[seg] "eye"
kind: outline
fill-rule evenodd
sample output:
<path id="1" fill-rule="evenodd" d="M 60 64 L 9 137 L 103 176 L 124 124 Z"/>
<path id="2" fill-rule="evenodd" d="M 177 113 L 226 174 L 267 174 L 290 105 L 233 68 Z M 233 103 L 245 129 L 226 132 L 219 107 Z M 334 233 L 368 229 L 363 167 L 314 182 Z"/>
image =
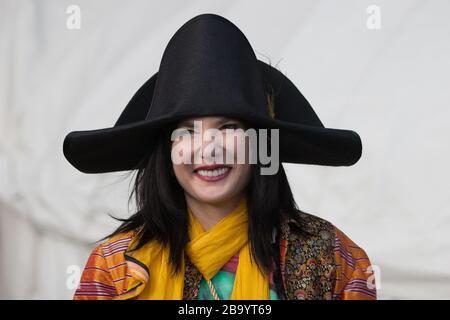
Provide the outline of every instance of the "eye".
<path id="1" fill-rule="evenodd" d="M 183 136 L 192 135 L 194 132 L 195 131 L 191 128 L 183 127 L 179 128 L 177 128 L 177 136 Z"/>
<path id="2" fill-rule="evenodd" d="M 221 129 L 238 129 L 239 127 L 239 125 L 234 123 L 228 123 L 230 124 L 226 124 L 221 127 Z"/>

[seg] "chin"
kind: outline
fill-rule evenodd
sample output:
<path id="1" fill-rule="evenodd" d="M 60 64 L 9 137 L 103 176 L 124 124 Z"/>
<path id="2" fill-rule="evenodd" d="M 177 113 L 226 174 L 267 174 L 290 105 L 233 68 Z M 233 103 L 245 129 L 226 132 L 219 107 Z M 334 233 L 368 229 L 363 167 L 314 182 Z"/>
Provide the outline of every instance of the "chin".
<path id="1" fill-rule="evenodd" d="M 198 194 L 197 199 L 202 202 L 212 204 L 218 204 L 228 200 L 230 197 L 230 195 L 226 194 L 202 194 Z"/>

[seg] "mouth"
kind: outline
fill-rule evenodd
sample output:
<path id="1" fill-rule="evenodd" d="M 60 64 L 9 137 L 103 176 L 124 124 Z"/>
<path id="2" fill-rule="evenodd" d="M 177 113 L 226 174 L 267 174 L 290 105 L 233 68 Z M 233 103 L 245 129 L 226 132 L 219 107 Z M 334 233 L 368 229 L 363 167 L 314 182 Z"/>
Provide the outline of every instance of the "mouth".
<path id="1" fill-rule="evenodd" d="M 195 176 L 204 181 L 211 182 L 213 182 L 221 180 L 227 177 L 232 169 L 232 167 L 223 165 L 210 165 L 208 166 L 202 166 L 197 168 L 193 171 Z"/>

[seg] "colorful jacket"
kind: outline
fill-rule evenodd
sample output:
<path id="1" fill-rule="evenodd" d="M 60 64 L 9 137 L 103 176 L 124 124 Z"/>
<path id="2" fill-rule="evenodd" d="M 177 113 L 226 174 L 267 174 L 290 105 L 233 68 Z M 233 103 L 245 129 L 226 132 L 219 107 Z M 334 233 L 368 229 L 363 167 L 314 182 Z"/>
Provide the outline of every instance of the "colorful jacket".
<path id="1" fill-rule="evenodd" d="M 370 261 L 364 250 L 358 246 L 341 231 L 329 222 L 307 213 L 300 213 L 302 220 L 301 226 L 293 220 L 282 218 L 281 226 L 279 235 L 281 276 L 286 299 L 291 300 L 320 299 L 358 299 L 371 300 L 376 299 L 376 291 L 374 283 L 374 275 L 370 266 Z M 74 299 L 78 300 L 91 299 L 137 299 L 139 295 L 144 289 L 150 271 L 146 264 L 127 255 L 127 249 L 136 232 L 131 231 L 114 236 L 95 247 L 89 257 L 81 277 L 79 286 L 74 295 Z M 186 266 L 183 299 L 190 300 L 198 298 L 199 285 L 202 279 L 201 274 L 185 255 Z"/>

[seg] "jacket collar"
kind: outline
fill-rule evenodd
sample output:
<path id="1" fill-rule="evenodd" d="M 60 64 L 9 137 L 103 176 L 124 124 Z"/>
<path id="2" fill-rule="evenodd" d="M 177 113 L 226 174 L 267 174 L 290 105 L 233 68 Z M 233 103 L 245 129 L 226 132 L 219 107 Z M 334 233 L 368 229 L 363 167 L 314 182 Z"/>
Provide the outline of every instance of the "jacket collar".
<path id="1" fill-rule="evenodd" d="M 126 288 L 125 292 L 115 298 L 119 300 L 131 299 L 136 297 L 142 292 L 146 285 L 149 279 L 150 269 L 149 271 L 150 260 L 149 262 L 150 257 L 146 254 L 149 243 L 136 250 L 132 250 L 136 247 L 139 237 L 139 229 L 132 233 L 133 238 L 129 244 L 128 247 L 124 253 L 124 257 L 127 265 L 126 284 Z"/>
<path id="2" fill-rule="evenodd" d="M 149 279 L 150 269 L 149 271 L 150 259 L 147 253 L 149 242 L 137 250 L 133 250 L 135 247 L 139 238 L 139 231 L 135 231 L 133 234 L 133 238 L 124 254 L 127 265 L 127 280 L 126 291 L 116 298 L 119 299 L 131 299 L 137 297 L 144 289 Z M 295 232 L 299 231 L 309 234 L 317 234 L 319 230 L 308 220 L 309 215 L 300 211 L 301 222 L 296 221 L 295 219 L 289 218 L 284 215 L 281 218 L 281 238 L 285 241 L 283 245 L 287 247 L 291 232 Z M 283 266 L 286 256 L 286 252 L 284 249 L 280 258 Z M 284 278 L 285 270 L 281 270 Z"/>
<path id="3" fill-rule="evenodd" d="M 289 228 L 289 231 L 297 233 L 306 234 L 310 236 L 317 236 L 320 232 L 320 224 L 317 223 L 317 221 L 325 221 L 315 216 L 302 211 L 298 210 L 299 221 L 298 221 L 283 214 L 281 222 L 282 226 L 284 225 Z"/>

